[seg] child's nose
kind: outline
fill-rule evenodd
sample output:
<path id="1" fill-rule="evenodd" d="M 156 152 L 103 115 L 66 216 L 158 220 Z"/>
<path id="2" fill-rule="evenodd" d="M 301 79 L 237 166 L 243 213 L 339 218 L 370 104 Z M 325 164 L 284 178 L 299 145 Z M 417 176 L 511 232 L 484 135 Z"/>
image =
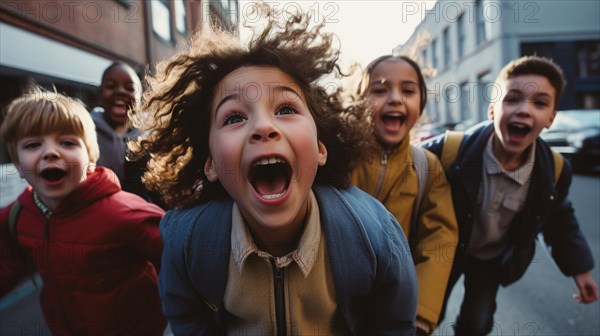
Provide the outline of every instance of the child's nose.
<path id="1" fill-rule="evenodd" d="M 274 140 L 279 139 L 280 135 L 279 131 L 275 126 L 271 117 L 260 116 L 255 118 L 254 123 L 254 127 L 251 136 L 251 140 L 256 141 L 261 141 Z"/>
<path id="2" fill-rule="evenodd" d="M 390 103 L 397 104 L 402 102 L 402 95 L 399 89 L 391 89 L 388 98 L 388 103 Z"/>
<path id="3" fill-rule="evenodd" d="M 47 160 L 59 158 L 59 153 L 56 147 L 51 145 L 44 146 L 43 159 Z"/>
<path id="4" fill-rule="evenodd" d="M 530 115 L 531 113 L 531 109 L 533 108 L 533 104 L 534 104 L 531 100 L 525 99 L 524 98 L 520 105 L 518 107 L 517 113 L 521 115 Z"/>

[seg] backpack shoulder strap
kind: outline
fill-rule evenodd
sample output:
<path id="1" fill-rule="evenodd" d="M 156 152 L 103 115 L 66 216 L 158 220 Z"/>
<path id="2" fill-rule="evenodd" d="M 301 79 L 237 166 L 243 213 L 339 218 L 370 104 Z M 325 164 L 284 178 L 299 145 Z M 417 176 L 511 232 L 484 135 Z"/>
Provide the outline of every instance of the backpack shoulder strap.
<path id="1" fill-rule="evenodd" d="M 425 195 L 428 178 L 428 162 L 423 148 L 411 145 L 411 149 L 413 161 L 413 166 L 416 172 L 418 181 L 418 192 L 416 201 L 413 207 L 413 212 L 409 236 L 409 243 L 413 243 L 416 242 L 418 226 L 418 215 L 424 193 Z"/>
<path id="2" fill-rule="evenodd" d="M 555 184 L 559 182 L 558 181 L 562 172 L 563 167 L 564 165 L 564 161 L 562 155 L 554 150 L 551 149 L 552 154 L 554 159 L 554 165 L 555 181 L 554 179 Z"/>
<path id="3" fill-rule="evenodd" d="M 9 211 L 8 219 L 9 233 L 11 238 L 17 245 L 21 250 L 24 253 L 23 249 L 18 239 L 18 234 L 17 230 L 18 218 L 22 207 L 20 203 L 16 200 L 12 205 Z M 26 254 L 27 264 L 32 283 L 36 289 L 39 289 L 36 278 L 35 270 L 35 266 L 31 256 L 32 255 Z"/>
<path id="4" fill-rule="evenodd" d="M 17 233 L 17 226 L 18 218 L 21 208 L 21 204 L 17 201 L 15 201 L 11 207 L 9 211 L 8 221 L 10 237 L 19 245 Z"/>
<path id="5" fill-rule="evenodd" d="M 451 164 L 455 162 L 462 140 L 464 136 L 464 132 L 460 131 L 446 131 L 445 136 L 444 144 L 440 160 L 445 172 L 449 168 Z"/>

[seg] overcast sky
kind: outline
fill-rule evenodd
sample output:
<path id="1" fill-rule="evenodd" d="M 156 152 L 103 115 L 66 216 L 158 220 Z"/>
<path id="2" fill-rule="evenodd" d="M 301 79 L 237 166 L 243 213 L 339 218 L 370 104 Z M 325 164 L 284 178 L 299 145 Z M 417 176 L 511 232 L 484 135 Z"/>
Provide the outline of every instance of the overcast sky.
<path id="1" fill-rule="evenodd" d="M 381 0 L 377 1 L 357 0 L 327 1 L 304 0 L 300 1 L 265 1 L 269 4 L 279 8 L 292 7 L 300 8 L 304 11 L 308 11 L 324 18 L 326 22 L 326 29 L 336 34 L 340 39 L 342 54 L 343 63 L 358 62 L 364 66 L 378 56 L 391 53 L 392 48 L 406 41 L 424 16 L 426 11 L 435 4 L 435 0 Z M 240 12 L 242 19 L 255 2 L 242 0 L 240 4 Z"/>

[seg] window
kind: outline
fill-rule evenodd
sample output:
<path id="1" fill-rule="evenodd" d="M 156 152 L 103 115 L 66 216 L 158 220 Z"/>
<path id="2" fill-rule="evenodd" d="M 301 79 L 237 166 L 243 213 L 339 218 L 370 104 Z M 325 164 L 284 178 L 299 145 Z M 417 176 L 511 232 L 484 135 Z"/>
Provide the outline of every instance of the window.
<path id="1" fill-rule="evenodd" d="M 460 120 L 458 121 L 463 121 L 471 119 L 471 113 L 470 109 L 471 103 L 471 94 L 469 86 L 467 82 L 460 83 L 460 110 L 458 113 Z"/>
<path id="2" fill-rule="evenodd" d="M 232 25 L 237 25 L 238 19 L 238 14 L 239 10 L 238 5 L 238 1 L 236 0 L 229 0 L 229 18 L 231 22 Z"/>
<path id="3" fill-rule="evenodd" d="M 152 26 L 155 33 L 165 41 L 171 41 L 171 26 L 170 11 L 168 3 L 168 0 L 151 0 L 152 22 Z"/>
<path id="4" fill-rule="evenodd" d="M 486 29 L 486 25 L 484 11 L 482 0 L 477 0 L 475 4 L 475 19 L 476 27 L 477 43 L 478 45 L 486 41 L 487 39 Z"/>
<path id="5" fill-rule="evenodd" d="M 437 52 L 436 54 L 437 46 L 437 40 L 435 39 L 433 39 L 431 43 L 431 47 L 432 51 L 431 50 L 432 56 L 432 67 L 435 69 L 437 69 L 438 65 Z"/>
<path id="6" fill-rule="evenodd" d="M 459 59 L 463 57 L 465 53 L 466 36 L 465 35 L 465 21 L 464 17 L 465 17 L 464 13 L 459 16 L 457 23 L 457 26 L 458 54 Z"/>
<path id="7" fill-rule="evenodd" d="M 428 63 L 427 54 L 427 48 L 423 48 L 421 52 L 421 57 L 422 59 L 421 66 L 425 67 Z"/>
<path id="8" fill-rule="evenodd" d="M 581 41 L 576 43 L 576 55 L 577 59 L 576 66 L 579 79 L 580 78 L 600 77 L 600 40 L 595 41 Z"/>
<path id="9" fill-rule="evenodd" d="M 176 28 L 182 35 L 186 35 L 187 33 L 187 25 L 186 23 L 187 19 L 187 15 L 184 1 L 182 0 L 174 0 L 174 4 L 175 24 Z"/>
<path id="10" fill-rule="evenodd" d="M 478 86 L 480 94 L 479 94 L 477 115 L 478 115 L 480 120 L 484 120 L 487 119 L 487 115 L 488 107 L 490 103 L 494 103 L 499 97 L 494 96 L 493 87 L 493 79 L 491 74 L 489 71 L 479 75 L 477 81 Z"/>
<path id="11" fill-rule="evenodd" d="M 449 27 L 446 27 L 443 31 L 443 48 L 444 64 L 444 68 L 449 68 L 451 61 L 451 44 L 449 31 Z"/>
<path id="12" fill-rule="evenodd" d="M 520 47 L 521 49 L 521 56 L 531 55 L 535 55 L 548 58 L 553 59 L 554 53 L 555 44 L 551 42 L 545 43 L 547 42 L 538 42 L 534 43 L 522 43 Z"/>
<path id="13" fill-rule="evenodd" d="M 444 92 L 444 98 L 446 109 L 446 122 L 455 122 L 460 121 L 455 107 L 458 100 L 458 94 L 456 85 L 455 84 L 448 87 Z"/>

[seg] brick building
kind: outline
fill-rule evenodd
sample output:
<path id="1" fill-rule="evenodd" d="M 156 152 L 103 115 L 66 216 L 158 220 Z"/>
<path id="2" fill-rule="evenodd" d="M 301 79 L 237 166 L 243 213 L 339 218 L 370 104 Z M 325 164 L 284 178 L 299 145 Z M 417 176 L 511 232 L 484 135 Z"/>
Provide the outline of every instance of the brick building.
<path id="1" fill-rule="evenodd" d="M 186 44 L 187 37 L 193 31 L 215 25 L 227 29 L 237 31 L 239 4 L 237 0 L 93 0 L 0 0 L 0 108 L 15 97 L 33 81 L 45 87 L 54 85 L 58 91 L 80 99 L 90 107 L 97 105 L 97 90 L 103 70 L 115 60 L 125 61 L 135 69 L 140 76 L 152 71 L 157 62 L 171 55 Z M 7 161 L 6 155 L 0 155 L 0 163 Z"/>

